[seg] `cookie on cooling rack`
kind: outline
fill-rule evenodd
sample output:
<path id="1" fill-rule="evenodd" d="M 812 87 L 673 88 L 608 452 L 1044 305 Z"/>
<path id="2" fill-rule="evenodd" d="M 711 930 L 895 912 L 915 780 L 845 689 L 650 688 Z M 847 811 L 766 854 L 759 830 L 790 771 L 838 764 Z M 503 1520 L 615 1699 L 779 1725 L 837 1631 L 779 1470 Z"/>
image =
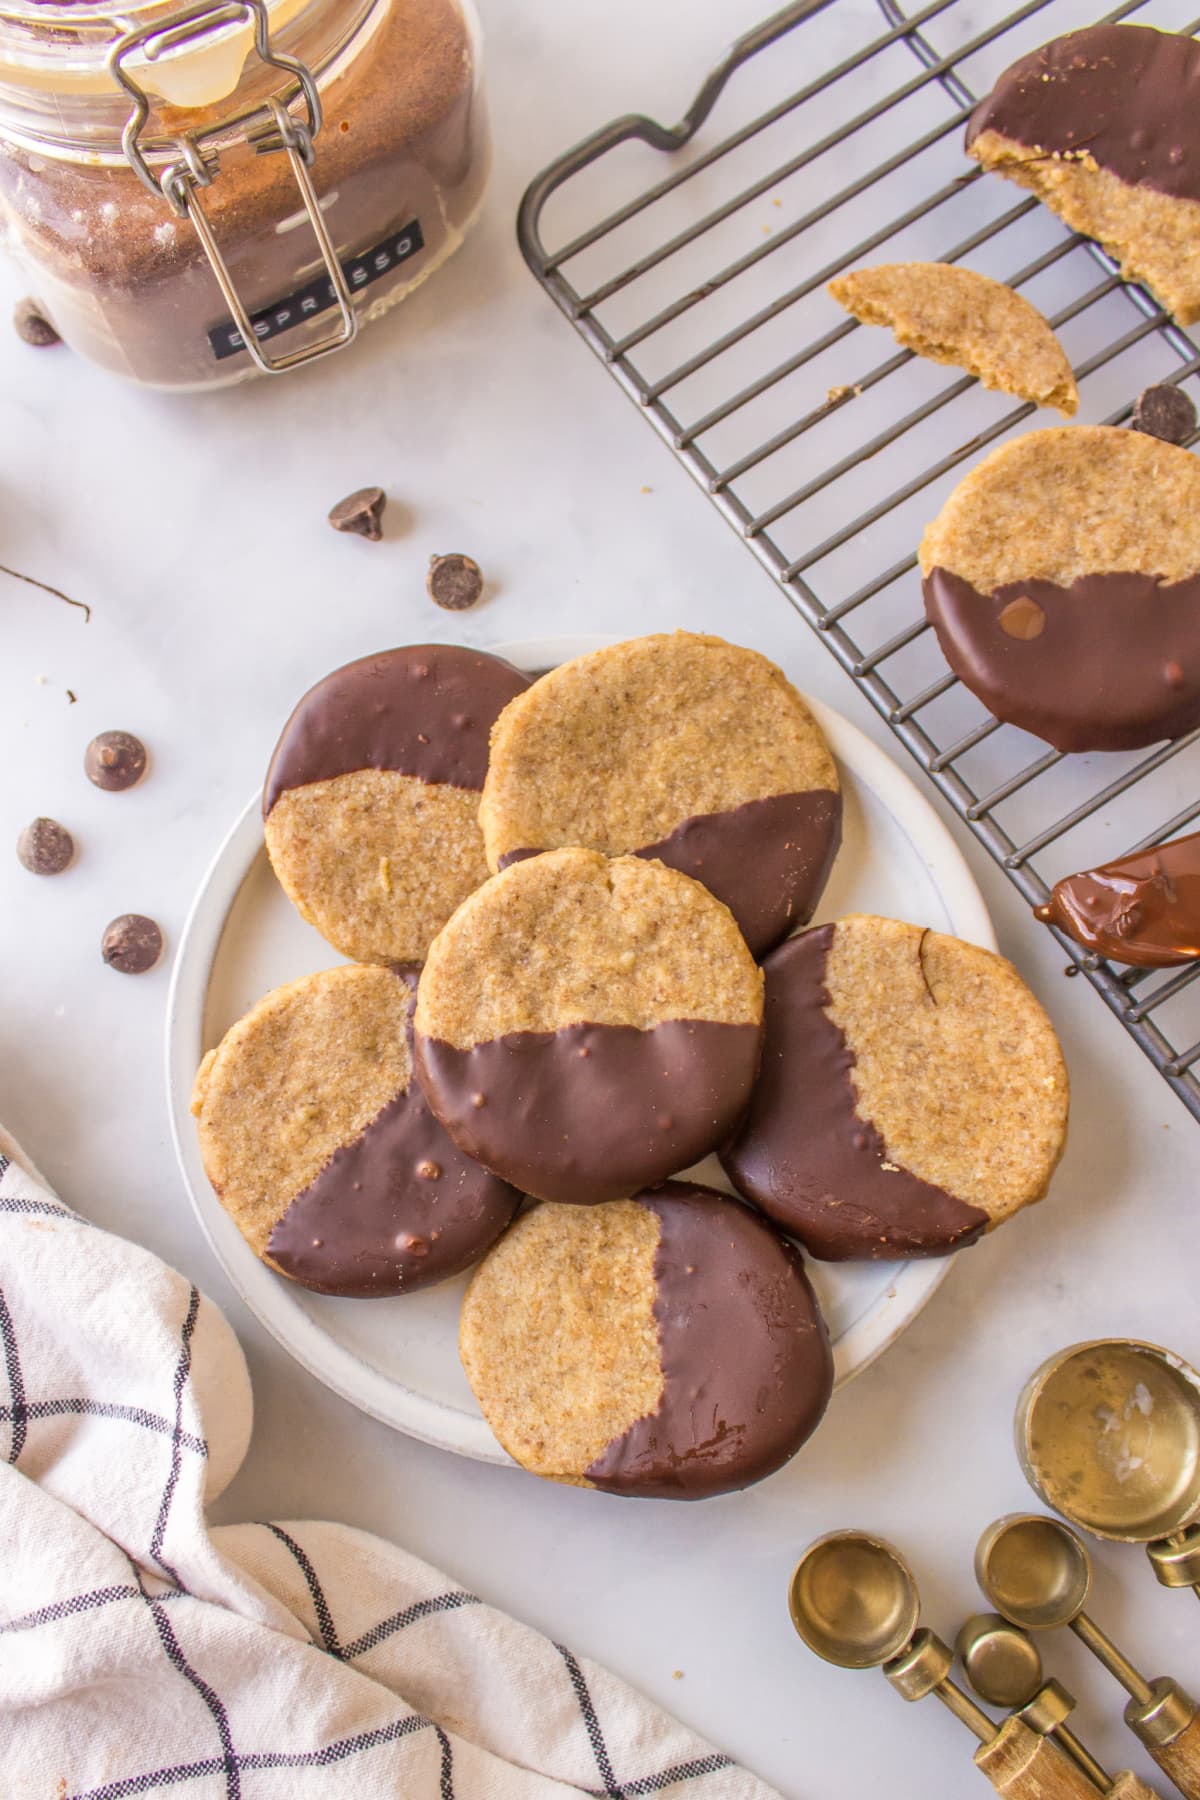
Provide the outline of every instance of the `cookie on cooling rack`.
<path id="1" fill-rule="evenodd" d="M 489 1254 L 472 1279 L 461 1311 L 460 1350 L 467 1377 L 490 1427 L 516 1461 L 539 1476 L 631 1496 L 697 1499 L 750 1485 L 783 1465 L 809 1437 L 825 1410 L 832 1386 L 832 1357 L 824 1323 L 797 1252 L 738 1202 L 694 1183 L 668 1182 L 650 1192 L 592 1207 L 542 1206 L 524 1214 Z"/>
<path id="2" fill-rule="evenodd" d="M 506 708 L 495 726 L 480 812 L 489 862 L 494 871 L 543 850 L 580 844 L 606 854 L 651 857 L 696 878 L 729 906 L 754 954 L 759 955 L 812 915 L 841 839 L 841 799 L 835 763 L 816 720 L 778 668 L 757 653 L 711 637 L 679 632 L 641 638 L 584 655 L 551 671 Z"/>
<path id="3" fill-rule="evenodd" d="M 628 1195 L 699 1160 L 723 1139 L 747 1105 L 760 1057 L 763 979 L 727 909 L 696 881 L 656 862 L 567 848 L 515 864 L 470 897 L 434 940 L 420 982 L 415 1022 L 415 1054 L 420 1081 L 434 1113 L 465 1152 L 529 1194 L 548 1200 L 590 1203 Z"/>
<path id="4" fill-rule="evenodd" d="M 1032 433 L 1001 445 L 960 482 L 924 535 L 920 549 L 926 611 L 950 667 L 998 718 L 1023 727 L 1062 751 L 1136 748 L 1182 735 L 1200 722 L 1200 462 L 1185 450 L 1139 432 L 1082 425 Z"/>
<path id="5" fill-rule="evenodd" d="M 798 935 L 766 960 L 766 1029 L 762 1072 L 748 1115 L 721 1159 L 736 1189 L 821 1260 L 894 1259 L 945 1254 L 971 1243 L 1022 1207 L 1043 1198 L 1065 1144 L 1069 1084 L 1059 1045 L 1044 1011 L 1009 963 L 992 952 L 912 925 L 870 916 L 854 916 Z"/>
<path id="6" fill-rule="evenodd" d="M 1031 302 L 1005 285 L 965 267 L 943 263 L 905 263 L 873 266 L 850 272 L 828 283 L 830 294 L 862 323 L 890 327 L 898 343 L 927 359 L 964 368 L 986 388 L 1000 390 L 1071 417 L 1078 408 L 1078 392 L 1070 364 L 1049 323 Z"/>
<path id="7" fill-rule="evenodd" d="M 423 960 L 428 944 L 456 906 L 488 877 L 477 807 L 487 764 L 488 734 L 500 710 L 529 683 L 524 675 L 500 659 L 458 646 L 424 645 L 397 649 L 353 662 L 327 676 L 302 698 L 285 727 L 268 768 L 263 801 L 266 847 L 276 875 L 301 914 L 342 954 L 362 962 L 391 963 Z"/>
<path id="8" fill-rule="evenodd" d="M 1200 46 L 1191 37 L 1137 25 L 1101 24 L 1059 37 L 1012 65 L 973 112 L 966 133 L 966 151 L 982 165 L 1032 191 L 1070 227 L 1098 241 L 1120 265 L 1125 279 L 1144 282 L 1181 325 L 1200 319 Z"/>
<path id="9" fill-rule="evenodd" d="M 318 1292 L 356 1297 L 398 1295 L 426 1287 L 459 1273 L 483 1255 L 511 1219 L 521 1197 L 461 1153 L 434 1119 L 413 1081 L 410 1032 L 417 973 L 366 966 L 340 966 L 296 981 L 267 995 L 204 1057 L 192 1100 L 205 1168 L 217 1195 L 257 1255 L 278 1271 Z"/>

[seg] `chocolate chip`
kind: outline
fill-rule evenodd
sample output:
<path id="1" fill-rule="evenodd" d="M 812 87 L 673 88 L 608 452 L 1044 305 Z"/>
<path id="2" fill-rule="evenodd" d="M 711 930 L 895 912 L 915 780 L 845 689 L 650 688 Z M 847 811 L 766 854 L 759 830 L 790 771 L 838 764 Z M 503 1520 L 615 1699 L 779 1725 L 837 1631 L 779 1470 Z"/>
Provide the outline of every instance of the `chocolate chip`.
<path id="1" fill-rule="evenodd" d="M 85 772 L 93 784 L 107 791 L 123 791 L 135 785 L 145 772 L 147 759 L 145 747 L 137 737 L 123 731 L 105 731 L 96 736 L 87 747 L 84 762 Z"/>
<path id="2" fill-rule="evenodd" d="M 476 604 L 482 595 L 483 577 L 480 568 L 470 557 L 457 553 L 432 557 L 427 577 L 427 590 L 434 603 L 447 610 L 464 610 Z"/>
<path id="3" fill-rule="evenodd" d="M 998 622 L 1002 630 L 1011 637 L 1025 641 L 1039 637 L 1045 629 L 1046 617 L 1044 610 L 1028 596 L 1020 595 L 1009 602 L 998 615 Z"/>
<path id="4" fill-rule="evenodd" d="M 162 931 L 153 920 L 143 915 L 128 914 L 119 916 L 110 922 L 103 935 L 101 949 L 104 962 L 122 973 L 139 974 L 152 969 L 158 961 L 163 949 Z"/>
<path id="5" fill-rule="evenodd" d="M 338 502 L 328 513 L 329 524 L 337 531 L 360 535 L 371 541 L 379 541 L 382 536 L 381 520 L 386 501 L 386 494 L 380 486 L 370 486 L 353 492 Z"/>
<path id="6" fill-rule="evenodd" d="M 1134 429 L 1173 444 L 1183 444 L 1197 429 L 1196 409 L 1190 397 L 1177 385 L 1164 384 L 1150 386 L 1139 395 L 1133 410 L 1132 424 Z"/>
<path id="7" fill-rule="evenodd" d="M 13 315 L 14 326 L 19 336 L 26 343 L 34 347 L 50 347 L 62 341 L 55 328 L 43 314 L 32 299 L 27 297 L 17 302 Z"/>
<path id="8" fill-rule="evenodd" d="M 17 855 L 24 868 L 32 873 L 40 875 L 55 875 L 66 869 L 73 859 L 75 847 L 71 834 L 58 822 L 47 817 L 38 817 L 22 830 L 17 841 Z"/>

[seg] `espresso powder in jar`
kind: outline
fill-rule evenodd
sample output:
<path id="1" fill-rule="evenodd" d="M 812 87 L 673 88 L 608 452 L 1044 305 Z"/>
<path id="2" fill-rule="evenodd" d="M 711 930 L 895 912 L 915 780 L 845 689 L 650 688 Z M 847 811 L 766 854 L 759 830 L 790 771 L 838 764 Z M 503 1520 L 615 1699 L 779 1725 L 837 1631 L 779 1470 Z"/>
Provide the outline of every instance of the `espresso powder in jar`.
<path id="1" fill-rule="evenodd" d="M 359 318 L 375 317 L 436 269 L 457 246 L 480 205 L 488 173 L 489 149 L 472 33 L 457 0 L 380 0 L 343 56 L 318 78 L 325 120 L 316 140 L 312 177 L 330 234 L 342 262 L 401 240 L 408 254 L 357 294 Z M 253 368 L 244 350 L 219 359 L 209 333 L 221 341 L 230 316 L 195 230 L 163 198 L 150 194 L 128 165 L 107 166 L 38 154 L 4 142 L 0 125 L 0 210 L 9 246 L 22 262 L 42 306 L 71 345 L 103 365 L 153 386 L 192 387 L 239 378 Z M 221 149 L 219 171 L 199 197 L 248 312 L 274 307 L 322 277 L 323 265 L 286 154 L 259 155 L 242 139 Z M 271 339 L 267 354 L 286 351 L 335 330 L 337 311 L 324 311 Z M 157 117 L 171 134 L 194 129 L 206 116 L 163 108 Z"/>

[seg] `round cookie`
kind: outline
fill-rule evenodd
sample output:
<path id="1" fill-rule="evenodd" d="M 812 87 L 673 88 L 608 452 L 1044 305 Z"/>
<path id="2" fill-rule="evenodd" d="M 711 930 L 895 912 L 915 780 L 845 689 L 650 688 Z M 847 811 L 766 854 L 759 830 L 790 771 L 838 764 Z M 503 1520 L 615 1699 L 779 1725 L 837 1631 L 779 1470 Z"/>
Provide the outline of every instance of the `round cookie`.
<path id="1" fill-rule="evenodd" d="M 688 1167 L 719 1144 L 745 1109 L 757 1070 L 761 1043 L 762 977 L 726 908 L 692 879 L 655 862 L 568 848 L 515 864 L 465 901 L 434 942 L 421 977 L 415 1019 L 415 1057 L 419 1079 L 435 1114 L 462 1149 L 497 1174 L 537 1198 L 584 1204 L 621 1197 Z"/>
<path id="2" fill-rule="evenodd" d="M 221 1202 L 257 1254 L 282 1274 L 315 1291 L 353 1297 L 394 1296 L 432 1285 L 464 1270 L 488 1249 L 513 1216 L 521 1196 L 463 1155 L 437 1124 L 412 1079 L 411 1020 L 417 981 L 415 970 L 341 965 L 270 992 L 203 1058 L 192 1100 L 206 1172 Z"/>
<path id="3" fill-rule="evenodd" d="M 746 1486 L 775 1471 L 796 1452 L 819 1423 L 832 1389 L 832 1360 L 827 1331 L 797 1251 L 734 1199 L 694 1183 L 668 1182 L 654 1190 L 594 1207 L 540 1206 L 524 1214 L 489 1254 L 470 1282 L 460 1317 L 460 1352 L 467 1377 L 492 1430 L 517 1462 L 539 1476 L 630 1496 L 699 1499 Z"/>
<path id="4" fill-rule="evenodd" d="M 1200 88 L 1200 46 L 1189 36 L 1137 25 L 1101 24 L 1059 37 L 1011 65 L 972 114 L 966 133 L 966 152 L 982 165 L 1030 190 L 1073 229 L 1099 241 L 1118 263 L 1125 279 L 1144 282 L 1182 325 L 1200 319 L 1200 130 L 1195 99 Z"/>
<path id="5" fill-rule="evenodd" d="M 425 645 L 398 649 L 354 661 L 323 679 L 301 699 L 285 727 L 268 768 L 263 800 L 266 847 L 276 875 L 301 914 L 342 954 L 361 962 L 391 963 L 422 960 L 430 942 L 455 907 L 489 875 L 478 820 L 478 798 L 486 770 L 488 734 L 500 710 L 529 683 L 524 675 L 500 659 L 459 646 Z"/>
<path id="6" fill-rule="evenodd" d="M 762 1073 L 748 1115 L 720 1159 L 735 1187 L 821 1260 L 894 1259 L 945 1254 L 972 1242 L 1020 1208 L 1043 1198 L 1065 1144 L 1068 1103 L 1068 1077 L 1055 1034 L 1040 1005 L 1008 962 L 988 950 L 912 925 L 870 916 L 853 916 L 799 935 L 766 960 L 766 1038 Z"/>
<path id="7" fill-rule="evenodd" d="M 1200 461 L 1183 449 L 1135 431 L 1083 426 L 1050 429 L 1015 438 L 990 454 L 958 485 L 925 533 L 919 550 L 926 610 L 950 667 L 998 719 L 1023 727 L 1061 751 L 1137 748 L 1184 734 L 1200 722 Z"/>
<path id="8" fill-rule="evenodd" d="M 658 860 L 704 882 L 730 908 L 754 954 L 761 954 L 810 917 L 825 885 L 841 836 L 841 799 L 836 767 L 819 726 L 780 670 L 759 654 L 707 636 L 679 632 L 636 639 L 591 653 L 552 670 L 506 708 L 495 726 L 480 811 L 490 868 L 496 870 L 547 849 L 580 844 L 611 856 L 630 854 Z"/>
<path id="9" fill-rule="evenodd" d="M 987 388 L 1004 391 L 1040 406 L 1053 406 L 1067 417 L 1076 413 L 1079 396 L 1070 363 L 1045 317 L 1023 296 L 1004 284 L 963 266 L 945 263 L 903 263 L 872 266 L 849 272 L 828 283 L 830 294 L 861 323 L 890 326 L 898 343 L 931 361 L 963 367 Z"/>

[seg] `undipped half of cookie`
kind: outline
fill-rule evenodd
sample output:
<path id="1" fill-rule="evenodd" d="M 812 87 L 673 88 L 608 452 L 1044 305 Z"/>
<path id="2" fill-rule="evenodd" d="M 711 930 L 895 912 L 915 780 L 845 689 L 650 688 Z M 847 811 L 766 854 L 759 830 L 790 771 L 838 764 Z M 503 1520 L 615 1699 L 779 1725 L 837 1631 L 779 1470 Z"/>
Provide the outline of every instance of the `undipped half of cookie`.
<path id="1" fill-rule="evenodd" d="M 415 970 L 344 965 L 301 979 L 268 994 L 208 1052 L 198 1073 L 192 1102 L 206 1171 L 217 1195 L 257 1255 L 281 1273 L 316 1291 L 355 1298 L 406 1294 L 459 1273 L 480 1258 L 510 1221 L 521 1197 L 459 1151 L 432 1115 L 412 1078 L 411 1016 L 416 990 Z"/>
<path id="2" fill-rule="evenodd" d="M 940 1255 L 958 1249 L 1044 1195 L 1065 1143 L 1069 1084 L 1057 1038 L 1041 1006 L 1009 963 L 990 951 L 910 924 L 858 915 L 798 935 L 766 960 L 766 1031 L 762 1074 L 746 1119 L 721 1158 L 733 1185 L 818 1258 L 835 1261 Z"/>
<path id="3" fill-rule="evenodd" d="M 1126 279 L 1143 281 L 1182 325 L 1200 319 L 1200 46 L 1189 36 L 1137 25 L 1100 24 L 1057 38 L 1012 65 L 973 112 L 966 133 L 966 151 L 982 165 L 1031 190 L 1073 229 L 1099 241 L 1117 261 Z"/>
<path id="4" fill-rule="evenodd" d="M 569 848 L 515 864 L 465 901 L 433 943 L 420 982 L 414 1025 L 417 1072 L 432 1109 L 464 1152 L 534 1197 L 589 1204 L 627 1195 L 686 1168 L 721 1143 L 748 1103 L 761 1046 L 762 976 L 729 913 L 701 884 L 656 862 Z"/>
<path id="5" fill-rule="evenodd" d="M 919 551 L 926 610 L 949 666 L 997 718 L 1023 727 L 1062 751 L 1136 748 L 1184 734 L 1200 722 L 1200 462 L 1186 450 L 1136 431 L 1078 425 L 1025 434 L 993 451 L 958 485 L 924 535 Z"/>
<path id="6" fill-rule="evenodd" d="M 507 707 L 495 726 L 480 811 L 490 867 L 495 871 L 543 850 L 571 846 L 656 859 L 699 880 L 728 905 L 754 954 L 761 954 L 810 917 L 825 885 L 841 836 L 841 798 L 834 758 L 807 706 L 779 669 L 759 654 L 716 638 L 676 631 L 637 639 L 584 655 L 553 670 Z"/>
<path id="7" fill-rule="evenodd" d="M 465 1371 L 490 1427 L 516 1461 L 539 1476 L 630 1496 L 698 1499 L 746 1486 L 776 1470 L 796 1452 L 819 1423 L 831 1393 L 832 1361 L 826 1328 L 797 1251 L 737 1201 L 694 1183 L 668 1182 L 649 1192 L 594 1207 L 540 1206 L 522 1215 L 472 1277 L 460 1316 L 460 1349 Z"/>
<path id="8" fill-rule="evenodd" d="M 501 709 L 529 683 L 523 674 L 497 657 L 455 646 L 423 645 L 396 649 L 350 663 L 324 678 L 300 700 L 282 734 L 268 769 L 263 799 L 266 846 L 275 873 L 298 910 L 339 952 L 360 962 L 394 963 L 423 960 L 430 941 L 461 900 L 489 875 L 477 817 L 490 729 Z"/>

